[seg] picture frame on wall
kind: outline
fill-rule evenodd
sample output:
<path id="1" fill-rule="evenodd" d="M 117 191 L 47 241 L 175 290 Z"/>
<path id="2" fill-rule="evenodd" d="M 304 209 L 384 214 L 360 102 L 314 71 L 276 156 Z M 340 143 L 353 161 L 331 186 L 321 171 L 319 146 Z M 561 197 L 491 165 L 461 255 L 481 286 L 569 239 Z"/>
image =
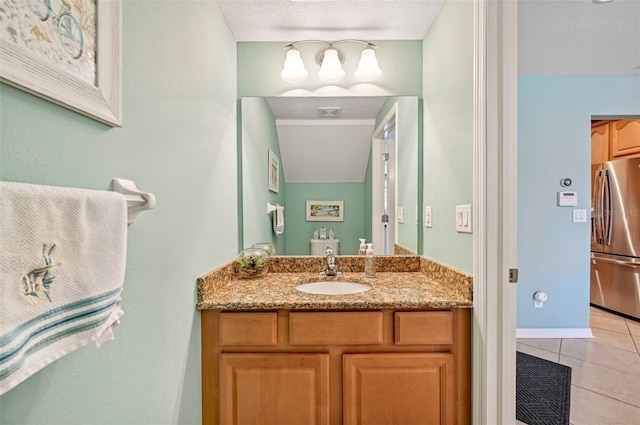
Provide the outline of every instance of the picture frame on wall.
<path id="1" fill-rule="evenodd" d="M 279 192 L 279 159 L 273 151 L 269 150 L 268 179 L 268 187 L 270 191 L 277 193 Z"/>
<path id="2" fill-rule="evenodd" d="M 344 221 L 344 201 L 326 201 L 306 200 L 306 221 L 329 221 L 333 222 L 340 221 Z"/>
<path id="3" fill-rule="evenodd" d="M 0 81 L 111 126 L 122 126 L 122 0 L 41 0 L 9 1 L 1 0 L 0 16 L 4 28 L 0 35 Z"/>

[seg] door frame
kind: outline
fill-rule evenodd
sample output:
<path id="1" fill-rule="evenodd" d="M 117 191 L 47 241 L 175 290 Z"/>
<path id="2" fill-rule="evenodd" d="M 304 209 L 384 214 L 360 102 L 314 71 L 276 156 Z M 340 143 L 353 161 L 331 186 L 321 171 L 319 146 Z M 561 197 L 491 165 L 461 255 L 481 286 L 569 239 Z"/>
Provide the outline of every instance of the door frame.
<path id="1" fill-rule="evenodd" d="M 473 336 L 472 379 L 472 424 L 515 424 L 516 299 L 517 285 L 509 282 L 509 268 L 515 268 L 517 261 L 516 225 L 517 221 L 517 2 L 509 0 L 474 0 L 474 128 L 473 135 L 474 189 L 473 194 L 474 204 L 473 225 L 476 230 L 474 237 L 474 291 L 472 332 Z"/>
<path id="2" fill-rule="evenodd" d="M 375 253 L 380 256 L 383 252 L 383 247 L 382 243 L 383 239 L 380 223 L 382 212 L 381 205 L 382 203 L 380 178 L 382 173 L 381 161 L 380 160 L 382 153 L 382 142 L 384 139 L 384 126 L 392 120 L 396 123 L 394 135 L 395 140 L 393 149 L 395 151 L 393 168 L 393 172 L 396 173 L 393 180 L 393 191 L 395 199 L 393 203 L 393 207 L 389 212 L 389 216 L 390 230 L 392 230 L 393 246 L 397 243 L 397 225 L 396 221 L 397 195 L 397 170 L 398 136 L 398 102 L 395 102 L 375 129 L 372 138 L 372 146 L 371 150 L 372 156 L 372 209 L 372 241 Z"/>

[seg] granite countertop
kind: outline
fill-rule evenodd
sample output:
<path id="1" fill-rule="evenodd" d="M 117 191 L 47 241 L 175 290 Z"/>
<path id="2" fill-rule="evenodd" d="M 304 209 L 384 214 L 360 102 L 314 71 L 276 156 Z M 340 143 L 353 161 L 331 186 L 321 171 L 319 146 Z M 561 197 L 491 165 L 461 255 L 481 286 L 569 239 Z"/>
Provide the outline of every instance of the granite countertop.
<path id="1" fill-rule="evenodd" d="M 383 261 L 375 278 L 366 278 L 358 263 L 362 258 L 353 257 L 351 262 L 344 260 L 345 271 L 341 276 L 331 277 L 319 276 L 314 267 L 307 264 L 301 268 L 295 268 L 309 259 L 302 257 L 295 257 L 291 259 L 280 260 L 265 277 L 254 279 L 239 279 L 234 271 L 232 262 L 198 279 L 198 309 L 232 310 L 315 309 L 378 309 L 382 308 L 397 309 L 466 308 L 472 308 L 472 278 L 468 275 L 433 262 L 423 257 L 414 257 L 418 263 L 408 263 L 406 257 L 402 265 Z M 346 281 L 364 283 L 373 287 L 369 291 L 346 295 L 321 295 L 305 293 L 294 289 L 299 284 L 323 280 Z"/>

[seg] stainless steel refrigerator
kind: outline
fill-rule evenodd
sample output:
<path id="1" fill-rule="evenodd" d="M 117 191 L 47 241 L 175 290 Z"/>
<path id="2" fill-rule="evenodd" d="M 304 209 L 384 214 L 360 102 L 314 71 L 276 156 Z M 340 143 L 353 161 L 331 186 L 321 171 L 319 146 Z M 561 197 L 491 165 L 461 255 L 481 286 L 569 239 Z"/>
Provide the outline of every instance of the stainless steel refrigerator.
<path id="1" fill-rule="evenodd" d="M 591 265 L 591 280 L 590 297 L 591 303 L 635 318 L 640 319 L 640 158 L 630 158 L 605 162 L 601 164 L 592 166 Z"/>

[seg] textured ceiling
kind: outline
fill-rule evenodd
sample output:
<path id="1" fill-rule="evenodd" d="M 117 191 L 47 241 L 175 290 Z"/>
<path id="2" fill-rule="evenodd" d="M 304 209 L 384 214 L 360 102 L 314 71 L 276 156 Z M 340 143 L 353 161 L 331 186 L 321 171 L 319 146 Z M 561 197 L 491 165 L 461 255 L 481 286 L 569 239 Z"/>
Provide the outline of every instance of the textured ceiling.
<path id="1" fill-rule="evenodd" d="M 445 0 L 384 0 L 380 1 L 342 0 L 331 1 L 259 0 L 219 0 L 220 7 L 237 41 L 276 41 L 289 42 L 310 39 L 333 41 L 341 39 L 388 40 L 422 40 Z"/>
<path id="2" fill-rule="evenodd" d="M 640 0 L 616 0 L 606 3 L 589 0 L 519 0 L 518 5 L 518 49 L 519 73 L 533 75 L 640 75 Z"/>

